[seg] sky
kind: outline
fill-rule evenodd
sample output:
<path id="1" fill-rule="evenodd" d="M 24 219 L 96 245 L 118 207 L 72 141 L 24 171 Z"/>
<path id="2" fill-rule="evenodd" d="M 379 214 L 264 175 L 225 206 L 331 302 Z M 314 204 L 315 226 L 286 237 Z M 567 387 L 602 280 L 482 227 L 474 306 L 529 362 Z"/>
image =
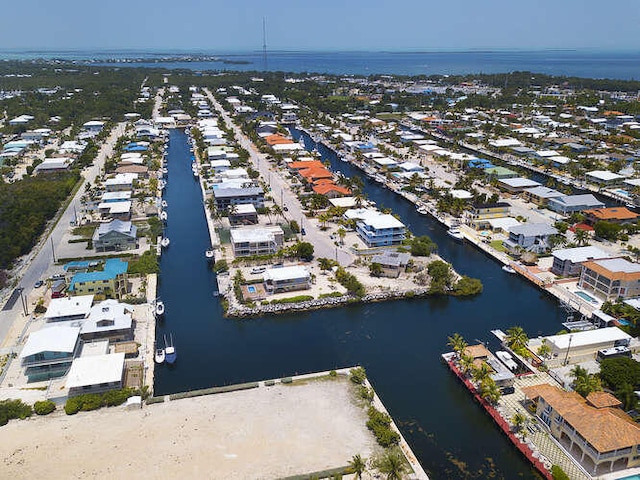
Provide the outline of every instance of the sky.
<path id="1" fill-rule="evenodd" d="M 100 2 L 73 0 L 21 0 L 3 3 L 0 33 L 0 49 L 68 50 L 121 49 L 198 50 L 216 52 L 258 50 L 262 49 L 262 19 L 266 17 L 268 50 L 415 50 L 524 49 L 571 49 L 640 50 L 640 0 L 534 0 L 530 1 L 508 0 L 407 0 L 393 1 L 371 0 L 324 0 L 317 2 L 298 0 L 282 0 L 275 2 L 263 0 L 111 0 Z"/>

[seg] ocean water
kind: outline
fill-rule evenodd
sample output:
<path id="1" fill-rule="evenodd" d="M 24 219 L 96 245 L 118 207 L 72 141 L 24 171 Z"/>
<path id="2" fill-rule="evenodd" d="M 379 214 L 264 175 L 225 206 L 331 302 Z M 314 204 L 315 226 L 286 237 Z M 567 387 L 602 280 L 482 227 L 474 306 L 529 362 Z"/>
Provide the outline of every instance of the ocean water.
<path id="1" fill-rule="evenodd" d="M 502 73 L 516 71 L 526 71 L 554 75 L 574 76 L 587 78 L 640 79 L 640 51 L 547 50 L 530 51 L 508 50 L 486 51 L 396 51 L 335 51 L 331 52 L 309 51 L 268 51 L 266 65 L 261 51 L 243 52 L 207 52 L 199 51 L 189 52 L 195 55 L 215 55 L 228 60 L 249 62 L 245 64 L 228 64 L 212 61 L 202 62 L 162 61 L 163 57 L 185 55 L 185 52 L 131 51 L 73 51 L 49 52 L 0 50 L 0 59 L 60 58 L 79 61 L 93 59 L 100 65 L 112 65 L 107 60 L 116 58 L 127 59 L 137 58 L 154 59 L 147 63 L 122 63 L 118 65 L 134 67 L 138 66 L 203 70 L 218 70 L 308 72 L 367 75 L 373 74 L 420 75 L 445 74 Z"/>

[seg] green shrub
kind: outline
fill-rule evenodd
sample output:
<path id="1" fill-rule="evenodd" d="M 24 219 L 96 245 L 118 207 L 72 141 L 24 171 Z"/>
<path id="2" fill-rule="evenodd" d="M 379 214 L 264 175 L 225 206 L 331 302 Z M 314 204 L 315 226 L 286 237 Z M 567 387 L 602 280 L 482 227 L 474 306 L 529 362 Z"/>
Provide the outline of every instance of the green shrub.
<path id="1" fill-rule="evenodd" d="M 353 383 L 361 385 L 363 384 L 366 378 L 366 372 L 364 368 L 362 367 L 355 367 L 350 370 L 350 379 Z"/>
<path id="2" fill-rule="evenodd" d="M 357 297 L 361 297 L 365 295 L 366 291 L 365 288 L 359 280 L 352 274 L 347 272 L 344 268 L 341 267 L 337 269 L 335 274 L 338 282 L 347 289 L 348 293 Z"/>
<path id="3" fill-rule="evenodd" d="M 570 480 L 570 477 L 563 471 L 561 467 L 557 465 L 553 465 L 551 468 L 551 472 L 553 480 Z"/>
<path id="4" fill-rule="evenodd" d="M 31 416 L 33 414 L 33 410 L 31 406 L 19 400 L 8 399 L 0 401 L 0 426 L 5 425 L 10 419 L 24 419 Z"/>
<path id="5" fill-rule="evenodd" d="M 333 292 L 320 294 L 318 298 L 322 299 L 325 298 L 341 297 L 344 296 L 343 294 L 337 291 L 335 291 Z"/>
<path id="6" fill-rule="evenodd" d="M 273 380 L 267 380 L 264 382 L 265 386 L 271 386 L 275 385 L 275 381 Z"/>
<path id="7" fill-rule="evenodd" d="M 293 382 L 293 379 L 290 377 L 285 377 L 281 379 L 281 383 L 285 384 L 289 384 Z"/>
<path id="8" fill-rule="evenodd" d="M 329 376 L 332 377 L 337 377 L 337 372 L 334 370 L 332 370 L 329 372 Z"/>
<path id="9" fill-rule="evenodd" d="M 358 396 L 363 399 L 368 401 L 372 401 L 374 396 L 374 393 L 372 389 L 370 389 L 364 385 L 359 385 L 358 388 Z"/>
<path id="10" fill-rule="evenodd" d="M 56 408 L 56 404 L 52 401 L 48 400 L 42 401 L 35 401 L 33 408 L 36 414 L 41 415 L 47 415 L 53 412 Z"/>
<path id="11" fill-rule="evenodd" d="M 81 411 L 90 411 L 100 409 L 103 405 L 102 396 L 98 394 L 88 394 L 82 395 L 81 406 Z"/>
<path id="12" fill-rule="evenodd" d="M 368 428 L 372 431 L 378 443 L 385 448 L 395 445 L 399 443 L 400 437 L 398 433 L 391 429 L 391 419 L 388 414 L 378 411 L 374 406 L 369 406 L 368 413 L 369 419 L 366 424 Z"/>
<path id="13" fill-rule="evenodd" d="M 314 297 L 310 295 L 300 295 L 298 296 L 279 299 L 275 299 L 271 301 L 271 304 L 281 304 L 298 303 L 307 301 L 312 300 L 314 300 Z"/>
<path id="14" fill-rule="evenodd" d="M 77 397 L 72 397 L 67 400 L 64 407 L 65 413 L 68 415 L 73 415 L 79 412 L 81 408 L 82 404 L 81 400 Z"/>
<path id="15" fill-rule="evenodd" d="M 102 404 L 105 406 L 115 406 L 123 404 L 133 393 L 130 389 L 126 388 L 121 390 L 113 390 L 106 392 L 102 395 Z"/>
<path id="16" fill-rule="evenodd" d="M 224 272 L 228 270 L 228 264 L 226 260 L 225 259 L 221 259 L 221 260 L 216 261 L 213 267 L 213 271 L 217 273 L 219 273 Z"/>

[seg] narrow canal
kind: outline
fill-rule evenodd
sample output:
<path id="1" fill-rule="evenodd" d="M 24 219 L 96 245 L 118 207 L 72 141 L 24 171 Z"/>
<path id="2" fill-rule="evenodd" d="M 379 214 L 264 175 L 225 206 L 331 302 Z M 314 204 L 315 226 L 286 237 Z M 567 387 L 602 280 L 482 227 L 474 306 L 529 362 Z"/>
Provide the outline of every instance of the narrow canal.
<path id="1" fill-rule="evenodd" d="M 457 331 L 469 340 L 480 339 L 495 347 L 497 342 L 487 331 L 521 324 L 531 335 L 552 333 L 560 329 L 563 316 L 555 302 L 521 279 L 504 273 L 498 264 L 470 246 L 451 241 L 442 227 L 428 217 L 419 216 L 410 202 L 367 180 L 365 190 L 369 198 L 397 213 L 415 234 L 429 235 L 438 243 L 440 254 L 460 272 L 481 279 L 484 285 L 483 295 L 470 299 L 439 298 L 369 304 L 336 309 L 247 320 L 224 320 L 218 299 L 211 294 L 215 288 L 215 275 L 208 270 L 204 256 L 209 240 L 199 186 L 192 176 L 186 135 L 181 130 L 171 130 L 168 154 L 168 185 L 164 197 L 168 203 L 168 222 L 166 233 L 172 243 L 162 257 L 159 294 L 166 304 L 166 319 L 158 325 L 158 338 L 172 333 L 179 357 L 173 368 L 163 365 L 156 369 L 155 393 L 162 394 L 361 364 L 431 478 L 536 478 L 532 470 L 440 361 L 440 354 L 447 350 L 447 337 Z M 333 152 L 320 145 L 319 150 L 334 168 L 349 176 L 362 175 L 358 169 L 338 159 Z"/>

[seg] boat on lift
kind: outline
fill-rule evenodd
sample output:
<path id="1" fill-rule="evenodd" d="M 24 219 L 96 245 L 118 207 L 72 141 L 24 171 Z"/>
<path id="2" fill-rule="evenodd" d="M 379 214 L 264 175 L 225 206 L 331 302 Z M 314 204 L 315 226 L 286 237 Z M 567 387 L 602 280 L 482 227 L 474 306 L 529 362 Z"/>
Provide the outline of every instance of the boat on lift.
<path id="1" fill-rule="evenodd" d="M 165 349 L 163 348 L 156 348 L 154 357 L 155 363 L 160 364 L 164 363 L 165 361 Z"/>
<path id="2" fill-rule="evenodd" d="M 163 315 L 165 311 L 165 307 L 163 301 L 157 299 L 155 303 L 155 315 L 157 316 L 161 316 Z"/>
<path id="3" fill-rule="evenodd" d="M 167 237 L 162 237 L 161 241 L 160 242 L 161 247 L 166 248 L 170 245 L 170 239 Z"/>

